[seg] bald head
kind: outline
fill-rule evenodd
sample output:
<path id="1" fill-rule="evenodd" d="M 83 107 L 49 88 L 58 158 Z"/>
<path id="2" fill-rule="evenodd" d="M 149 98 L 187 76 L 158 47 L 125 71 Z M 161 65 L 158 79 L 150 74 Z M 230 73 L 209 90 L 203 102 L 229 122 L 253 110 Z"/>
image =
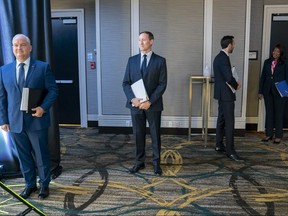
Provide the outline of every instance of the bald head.
<path id="1" fill-rule="evenodd" d="M 23 62 L 27 60 L 30 56 L 30 54 L 32 50 L 32 46 L 31 45 L 30 40 L 26 35 L 22 34 L 18 34 L 14 36 L 12 40 L 13 52 L 15 56 L 18 61 Z"/>

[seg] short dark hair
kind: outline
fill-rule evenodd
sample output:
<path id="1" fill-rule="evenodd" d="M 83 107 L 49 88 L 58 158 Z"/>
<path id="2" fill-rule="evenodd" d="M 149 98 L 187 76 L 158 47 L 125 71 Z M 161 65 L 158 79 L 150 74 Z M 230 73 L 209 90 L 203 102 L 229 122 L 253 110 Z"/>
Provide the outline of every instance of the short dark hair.
<path id="1" fill-rule="evenodd" d="M 149 31 L 143 31 L 138 34 L 141 35 L 143 33 L 147 34 L 149 38 L 149 40 L 154 40 L 154 35 Z"/>
<path id="2" fill-rule="evenodd" d="M 224 36 L 221 40 L 220 44 L 221 44 L 222 49 L 224 49 L 228 47 L 228 45 L 233 43 L 234 36 L 228 35 Z"/>

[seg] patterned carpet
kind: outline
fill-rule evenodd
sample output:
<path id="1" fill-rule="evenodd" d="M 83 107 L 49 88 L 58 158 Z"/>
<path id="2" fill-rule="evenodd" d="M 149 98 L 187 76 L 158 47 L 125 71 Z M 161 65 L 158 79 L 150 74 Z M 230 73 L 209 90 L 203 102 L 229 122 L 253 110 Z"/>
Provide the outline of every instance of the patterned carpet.
<path id="1" fill-rule="evenodd" d="M 50 196 L 45 200 L 38 200 L 36 192 L 27 201 L 48 215 L 126 215 L 130 216 L 141 215 L 173 216 L 210 215 L 251 215 L 286 216 L 288 212 L 288 145 L 286 136 L 280 145 L 276 145 L 271 142 L 263 143 L 259 141 L 262 134 L 252 133 L 247 133 L 245 137 L 235 137 L 235 145 L 239 155 L 246 159 L 244 163 L 237 163 L 232 161 L 225 156 L 214 151 L 215 136 L 209 136 L 206 149 L 201 136 L 193 136 L 189 143 L 186 136 L 162 135 L 162 162 L 163 176 L 154 176 L 151 159 L 150 136 L 147 137 L 147 161 L 145 169 L 134 175 L 127 173 L 128 169 L 133 165 L 134 153 L 134 146 L 131 135 L 117 134 L 99 134 L 97 128 L 82 129 L 78 128 L 60 127 L 62 161 L 63 173 L 57 178 L 52 180 L 50 188 Z M 26 206 L 0 188 L 0 215 L 16 215 L 25 210 Z M 22 191 L 24 183 L 22 178 L 1 179 L 8 187 L 17 193 Z M 39 215 L 32 211 L 28 215 Z"/>

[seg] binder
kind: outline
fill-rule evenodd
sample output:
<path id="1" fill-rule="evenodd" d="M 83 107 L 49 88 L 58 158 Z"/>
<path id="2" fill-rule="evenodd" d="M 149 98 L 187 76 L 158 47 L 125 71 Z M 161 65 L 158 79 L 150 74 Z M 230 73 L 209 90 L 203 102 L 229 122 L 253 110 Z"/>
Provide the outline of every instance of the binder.
<path id="1" fill-rule="evenodd" d="M 287 80 L 282 80 L 282 81 L 275 83 L 276 88 L 278 91 L 281 97 L 288 97 L 288 85 L 286 81 Z"/>
<path id="2" fill-rule="evenodd" d="M 234 65 L 231 70 L 232 71 L 232 75 L 238 83 L 239 80 L 239 77 L 235 67 Z M 226 83 L 229 87 L 231 89 L 232 93 L 236 93 L 237 89 L 234 89 L 227 81 Z"/>
<path id="3" fill-rule="evenodd" d="M 41 105 L 48 92 L 47 89 L 39 89 L 27 88 L 23 88 L 22 92 L 22 96 L 20 108 L 21 111 L 26 111 L 24 112 L 32 114 L 34 112 L 30 109 L 35 108 Z"/>

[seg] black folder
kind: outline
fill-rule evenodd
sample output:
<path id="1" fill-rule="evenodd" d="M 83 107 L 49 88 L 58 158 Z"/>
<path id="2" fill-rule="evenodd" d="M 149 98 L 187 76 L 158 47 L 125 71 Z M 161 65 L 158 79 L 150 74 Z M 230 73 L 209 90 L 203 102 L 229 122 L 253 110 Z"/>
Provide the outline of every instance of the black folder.
<path id="1" fill-rule="evenodd" d="M 20 110 L 30 114 L 35 113 L 30 109 L 35 108 L 41 105 L 48 92 L 47 89 L 41 89 L 27 88 L 23 88 L 22 92 L 22 96 Z"/>
<path id="2" fill-rule="evenodd" d="M 278 91 L 282 98 L 283 97 L 288 97 L 288 82 L 287 84 L 286 80 L 285 80 L 275 83 L 275 85 Z"/>

